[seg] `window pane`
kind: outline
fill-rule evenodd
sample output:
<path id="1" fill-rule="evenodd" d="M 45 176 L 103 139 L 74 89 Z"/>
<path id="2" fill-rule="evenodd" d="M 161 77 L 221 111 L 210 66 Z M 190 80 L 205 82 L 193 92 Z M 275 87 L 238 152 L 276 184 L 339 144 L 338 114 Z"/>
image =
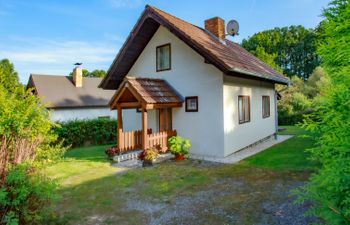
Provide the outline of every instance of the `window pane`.
<path id="1" fill-rule="evenodd" d="M 164 46 L 162 49 L 163 53 L 162 51 L 162 68 L 165 69 L 169 69 L 170 67 L 170 51 L 169 46 Z"/>
<path id="2" fill-rule="evenodd" d="M 243 106 L 243 99 L 240 95 L 239 97 L 239 101 L 238 105 L 239 111 L 238 109 L 239 113 L 238 111 L 239 115 L 239 121 L 242 122 L 244 121 L 244 117 Z"/>
<path id="3" fill-rule="evenodd" d="M 170 69 L 170 44 L 166 45 L 157 47 L 157 71 L 166 70 Z"/>
<path id="4" fill-rule="evenodd" d="M 270 100 L 269 96 L 263 96 L 262 98 L 262 102 L 263 110 L 262 108 L 263 113 L 263 117 L 269 117 L 270 115 Z"/>
<path id="5" fill-rule="evenodd" d="M 244 117 L 244 121 L 247 122 L 250 120 L 250 116 L 249 113 L 250 115 L 249 108 L 249 99 L 246 95 L 245 97 L 244 102 L 244 115 L 245 113 Z"/>

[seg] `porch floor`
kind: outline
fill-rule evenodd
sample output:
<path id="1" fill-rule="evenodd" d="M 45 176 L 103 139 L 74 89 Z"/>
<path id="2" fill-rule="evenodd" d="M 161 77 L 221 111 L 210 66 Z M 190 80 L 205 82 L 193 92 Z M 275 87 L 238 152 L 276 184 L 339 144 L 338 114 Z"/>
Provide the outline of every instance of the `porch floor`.
<path id="1" fill-rule="evenodd" d="M 207 157 L 205 156 L 190 155 L 190 158 L 195 159 L 211 161 L 222 163 L 233 164 L 258 153 L 267 149 L 275 145 L 285 141 L 293 137 L 295 135 L 278 135 L 276 140 L 275 138 L 271 138 L 267 140 L 250 147 L 240 150 L 224 158 Z"/>

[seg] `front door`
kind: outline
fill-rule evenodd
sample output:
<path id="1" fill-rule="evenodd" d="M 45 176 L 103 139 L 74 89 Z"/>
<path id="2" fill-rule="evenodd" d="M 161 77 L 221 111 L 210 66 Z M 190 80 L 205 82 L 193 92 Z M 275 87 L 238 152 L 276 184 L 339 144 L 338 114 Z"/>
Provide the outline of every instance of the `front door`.
<path id="1" fill-rule="evenodd" d="M 172 130 L 172 108 L 165 108 L 163 109 L 158 109 L 158 130 L 159 132 L 163 131 Z"/>

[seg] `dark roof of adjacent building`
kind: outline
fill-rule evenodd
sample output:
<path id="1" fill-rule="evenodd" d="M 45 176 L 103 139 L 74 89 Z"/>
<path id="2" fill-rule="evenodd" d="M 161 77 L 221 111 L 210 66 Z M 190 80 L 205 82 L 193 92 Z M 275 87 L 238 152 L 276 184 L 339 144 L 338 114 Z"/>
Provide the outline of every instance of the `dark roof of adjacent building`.
<path id="1" fill-rule="evenodd" d="M 119 52 L 108 71 L 107 75 L 101 82 L 100 87 L 107 89 L 117 89 L 145 47 L 161 24 L 172 33 L 184 42 L 203 57 L 207 63 L 211 63 L 227 75 L 238 76 L 253 79 L 265 80 L 277 83 L 286 84 L 290 81 L 286 77 L 278 73 L 263 62 L 254 56 L 239 45 L 228 40 L 221 40 L 208 31 L 171 15 L 152 6 L 146 6 L 146 8 Z"/>
<path id="2" fill-rule="evenodd" d="M 99 83 L 101 82 L 102 78 L 91 78 L 83 77 L 83 87 L 76 87 L 73 82 L 72 77 L 66 76 L 49 75 L 45 75 L 31 74 L 28 84 L 28 88 L 34 88 L 35 94 L 37 94 L 47 106 L 47 108 L 64 108 L 97 107 L 108 107 L 108 104 L 115 91 L 111 90 L 104 90 L 98 87 Z"/>

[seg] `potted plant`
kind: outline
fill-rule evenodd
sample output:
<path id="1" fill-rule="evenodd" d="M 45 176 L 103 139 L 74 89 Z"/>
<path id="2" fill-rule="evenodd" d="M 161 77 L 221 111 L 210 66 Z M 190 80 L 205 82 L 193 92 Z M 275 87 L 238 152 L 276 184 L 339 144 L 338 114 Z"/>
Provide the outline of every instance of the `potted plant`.
<path id="1" fill-rule="evenodd" d="M 179 161 L 184 160 L 184 156 L 188 154 L 190 147 L 191 147 L 189 139 L 186 139 L 179 136 L 176 136 L 169 138 L 168 142 L 170 151 L 175 157 L 174 159 L 177 161 Z"/>
<path id="2" fill-rule="evenodd" d="M 143 160 L 143 167 L 152 166 L 154 161 L 155 161 L 158 156 L 158 151 L 154 148 L 149 148 L 140 153 L 139 158 L 141 160 Z"/>
<path id="3" fill-rule="evenodd" d="M 105 150 L 105 153 L 109 156 L 107 157 L 111 158 L 116 155 L 121 153 L 120 149 L 116 146 L 112 146 Z"/>

